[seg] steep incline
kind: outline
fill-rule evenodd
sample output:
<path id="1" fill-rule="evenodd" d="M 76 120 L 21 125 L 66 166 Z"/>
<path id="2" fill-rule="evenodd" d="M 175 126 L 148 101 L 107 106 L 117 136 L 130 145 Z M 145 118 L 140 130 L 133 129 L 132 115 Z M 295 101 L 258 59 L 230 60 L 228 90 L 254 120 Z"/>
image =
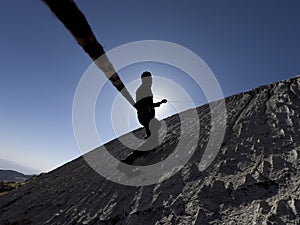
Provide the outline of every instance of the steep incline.
<path id="1" fill-rule="evenodd" d="M 216 158 L 207 170 L 200 172 L 197 167 L 208 139 L 210 128 L 209 106 L 205 105 L 197 109 L 200 118 L 201 132 L 197 149 L 192 158 L 181 171 L 166 181 L 155 185 L 140 187 L 123 186 L 112 182 L 105 179 L 92 170 L 82 157 L 75 160 L 49 173 L 38 176 L 27 184 L 5 195 L 0 198 L 0 218 L 1 224 L 300 224 L 300 162 L 299 158 L 300 146 L 300 77 L 260 87 L 250 91 L 226 98 L 226 105 L 228 113 L 226 135 L 220 151 Z M 180 129 L 178 116 L 167 118 L 166 122 L 173 132 L 169 132 L 159 153 L 146 158 L 141 158 L 140 161 L 153 160 L 159 160 L 165 157 L 174 147 L 177 141 L 176 132 Z M 117 158 L 121 158 L 128 150 L 116 140 L 106 145 Z M 141 135 L 141 129 L 135 135 Z M 191 126 L 191 136 L 194 128 Z"/>

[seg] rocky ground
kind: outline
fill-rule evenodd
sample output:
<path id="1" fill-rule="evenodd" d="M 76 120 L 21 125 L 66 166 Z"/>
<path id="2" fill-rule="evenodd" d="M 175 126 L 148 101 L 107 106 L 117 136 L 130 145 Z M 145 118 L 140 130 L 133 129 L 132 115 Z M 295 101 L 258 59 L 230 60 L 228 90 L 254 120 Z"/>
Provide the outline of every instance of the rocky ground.
<path id="1" fill-rule="evenodd" d="M 0 182 L 0 196 L 1 196 L 8 193 L 10 191 L 18 188 L 26 183 L 27 182 Z"/>
<path id="2" fill-rule="evenodd" d="M 176 174 L 169 179 L 154 185 L 138 187 L 121 185 L 110 181 L 98 175 L 81 157 L 51 172 L 34 177 L 27 184 L 0 197 L 0 224 L 185 224 L 292 224 L 300 224 L 300 162 L 299 158 L 300 146 L 300 77 L 289 80 L 259 87 L 250 91 L 226 98 L 226 106 L 228 115 L 227 122 L 226 134 L 217 157 L 207 169 L 201 172 L 198 167 L 202 155 L 208 140 L 210 129 L 210 107 L 206 105 L 197 108 L 200 120 L 201 132 L 197 148 L 190 161 Z M 149 160 L 156 161 L 166 157 L 174 148 L 178 140 L 176 134 L 180 128 L 179 117 L 175 115 L 165 120 L 168 127 L 168 132 L 158 152 L 149 156 L 139 158 L 136 163 L 141 163 Z M 121 158 L 130 151 L 116 140 L 105 145 L 116 158 Z M 138 130 L 135 135 L 142 136 L 144 130 Z M 190 135 L 193 135 L 193 126 L 191 126 Z"/>

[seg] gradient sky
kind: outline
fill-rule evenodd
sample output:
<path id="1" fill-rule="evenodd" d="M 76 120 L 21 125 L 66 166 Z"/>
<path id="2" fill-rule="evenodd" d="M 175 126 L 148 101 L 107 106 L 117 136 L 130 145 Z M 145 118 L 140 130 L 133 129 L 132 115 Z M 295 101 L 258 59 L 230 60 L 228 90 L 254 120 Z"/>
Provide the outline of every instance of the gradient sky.
<path id="1" fill-rule="evenodd" d="M 225 96 L 228 96 L 254 88 L 260 85 L 290 78 L 300 74 L 300 22 L 299 18 L 300 2 L 295 0 L 286 1 L 256 0 L 241 1 L 237 0 L 217 1 L 213 0 L 201 1 L 161 1 L 121 1 L 77 0 L 76 3 L 85 15 L 99 41 L 107 51 L 125 43 L 142 40 L 162 40 L 176 43 L 193 51 L 207 63 L 217 78 Z M 13 0 L 2 2 L 0 9 L 0 24 L 2 29 L 0 39 L 0 73 L 1 77 L 0 88 L 0 158 L 8 160 L 34 168 L 38 171 L 49 171 L 80 155 L 73 135 L 72 124 L 72 106 L 74 94 L 79 80 L 91 63 L 90 59 L 83 51 L 63 26 L 40 0 Z M 110 131 L 103 131 L 102 127 L 106 126 L 103 121 L 111 104 L 110 99 L 104 97 L 118 94 L 111 85 L 107 84 L 104 95 L 97 105 L 97 126 L 106 141 L 115 137 Z M 168 69 L 150 63 L 119 72 L 126 85 L 139 77 L 144 68 L 169 79 L 174 68 Z M 188 88 L 189 82 L 183 77 L 174 79 L 183 83 L 195 100 L 199 96 L 199 106 L 205 102 L 200 90 Z M 166 116 L 169 112 L 158 112 L 162 116 Z M 136 77 L 125 77 L 128 72 Z"/>

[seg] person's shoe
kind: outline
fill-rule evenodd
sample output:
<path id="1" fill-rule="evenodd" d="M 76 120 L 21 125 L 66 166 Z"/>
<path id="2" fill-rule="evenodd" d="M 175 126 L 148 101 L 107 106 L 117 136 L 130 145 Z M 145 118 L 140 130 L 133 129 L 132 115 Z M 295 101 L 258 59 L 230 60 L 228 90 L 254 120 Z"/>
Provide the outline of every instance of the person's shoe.
<path id="1" fill-rule="evenodd" d="M 149 138 L 151 136 L 145 136 L 143 139 L 145 140 Z"/>

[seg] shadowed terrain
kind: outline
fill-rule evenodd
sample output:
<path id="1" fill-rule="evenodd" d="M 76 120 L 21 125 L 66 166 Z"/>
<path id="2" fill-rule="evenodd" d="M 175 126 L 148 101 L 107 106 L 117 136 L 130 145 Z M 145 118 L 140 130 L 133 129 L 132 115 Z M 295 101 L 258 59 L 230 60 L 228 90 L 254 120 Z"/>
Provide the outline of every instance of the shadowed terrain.
<path id="1" fill-rule="evenodd" d="M 1 170 L 0 168 L 0 182 L 16 182 L 28 180 L 31 176 L 32 175 L 26 175 L 22 173 L 16 171 L 10 170 Z"/>
<path id="2" fill-rule="evenodd" d="M 215 160 L 205 171 L 199 171 L 198 166 L 209 137 L 210 127 L 210 109 L 208 104 L 197 108 L 200 121 L 200 133 L 198 145 L 195 152 L 189 162 L 177 173 L 169 179 L 154 185 L 140 187 L 124 186 L 107 180 L 96 173 L 86 162 L 82 156 L 51 172 L 34 177 L 26 184 L 0 197 L 0 218 L 1 224 L 182 224 L 300 224 L 300 162 L 299 158 L 300 144 L 300 77 L 284 81 L 259 87 L 250 91 L 226 98 L 227 118 L 226 134 L 220 150 Z M 180 123 L 178 114 L 165 119 L 168 130 L 165 138 L 157 151 L 137 159 L 135 163 L 140 164 L 160 161 L 173 151 L 178 141 L 178 134 L 180 130 Z M 116 139 L 106 144 L 107 149 L 118 159 L 124 158 L 130 151 Z M 190 123 L 189 135 L 194 135 L 193 118 L 189 121 L 180 121 Z M 144 130 L 136 130 L 135 135 L 141 138 L 144 134 Z"/>

